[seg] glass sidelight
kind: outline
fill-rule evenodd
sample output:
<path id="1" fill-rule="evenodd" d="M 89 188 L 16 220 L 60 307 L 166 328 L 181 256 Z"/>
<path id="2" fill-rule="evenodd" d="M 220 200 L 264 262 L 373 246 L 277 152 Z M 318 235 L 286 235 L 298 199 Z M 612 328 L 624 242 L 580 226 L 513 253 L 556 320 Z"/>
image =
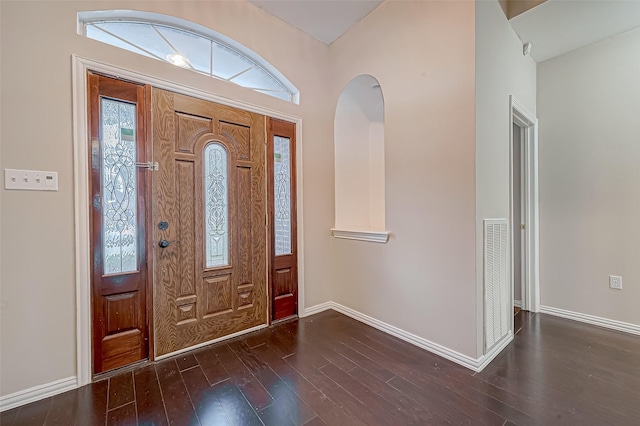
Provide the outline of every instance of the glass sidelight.
<path id="1" fill-rule="evenodd" d="M 291 235 L 291 158 L 290 139 L 285 137 L 275 136 L 274 141 L 274 209 L 275 255 L 278 256 L 292 253 Z"/>
<path id="2" fill-rule="evenodd" d="M 137 271 L 138 267 L 138 228 L 136 151 L 136 104 L 102 98 L 100 123 L 102 139 L 101 160 L 102 188 L 102 246 L 104 275 Z"/>
<path id="3" fill-rule="evenodd" d="M 271 263 L 270 267 L 271 319 L 277 320 L 289 317 L 297 314 L 297 242 L 296 201 L 295 124 L 269 118 L 268 123 L 268 152 L 269 200 L 271 239 Z"/>
<path id="4" fill-rule="evenodd" d="M 91 202 L 90 229 L 90 251 L 92 315 L 92 372 L 96 374 L 115 369 L 147 358 L 149 353 L 149 334 L 147 316 L 151 308 L 147 303 L 149 280 L 147 257 L 148 188 L 151 174 L 146 166 L 147 155 L 146 100 L 147 86 L 95 74 L 89 72 L 87 76 L 88 88 L 88 129 L 90 137 L 90 163 L 89 182 Z"/>

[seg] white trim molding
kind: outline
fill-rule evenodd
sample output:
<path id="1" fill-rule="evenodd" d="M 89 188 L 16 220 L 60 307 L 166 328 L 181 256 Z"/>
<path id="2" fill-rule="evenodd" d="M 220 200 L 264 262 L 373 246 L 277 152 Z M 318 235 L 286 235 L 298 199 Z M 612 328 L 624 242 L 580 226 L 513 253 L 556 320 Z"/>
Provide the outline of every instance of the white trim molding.
<path id="1" fill-rule="evenodd" d="M 334 303 L 335 302 L 325 302 L 305 309 L 304 311 L 301 311 L 301 317 L 305 317 L 319 313 L 328 310 L 333 309 Z"/>
<path id="2" fill-rule="evenodd" d="M 331 301 L 310 307 L 303 312 L 305 317 L 311 315 L 330 309 L 334 310 L 388 334 L 456 363 L 473 371 L 480 372 L 512 341 L 514 337 L 511 331 L 498 342 L 493 347 L 488 353 L 476 359 L 406 331 L 335 302 Z"/>
<path id="3" fill-rule="evenodd" d="M 73 97 L 73 108 L 74 172 L 75 268 L 76 300 L 76 324 L 77 382 L 78 386 L 83 386 L 91 382 L 91 293 L 90 247 L 89 210 L 89 181 L 87 116 L 88 112 L 87 97 L 87 81 L 86 77 L 88 64 L 73 55 L 72 59 Z"/>
<path id="4" fill-rule="evenodd" d="M 334 228 L 331 229 L 332 234 L 335 238 L 355 240 L 382 243 L 387 243 L 389 238 L 390 233 L 387 231 L 356 230 L 345 230 Z"/>
<path id="5" fill-rule="evenodd" d="M 522 301 L 520 300 L 515 300 L 514 298 L 513 306 L 518 308 L 522 308 Z"/>
<path id="6" fill-rule="evenodd" d="M 497 342 L 482 356 L 475 360 L 475 368 L 470 368 L 475 371 L 479 372 L 483 370 L 495 358 L 513 341 L 514 337 L 513 330 L 508 330 L 510 331 Z"/>
<path id="7" fill-rule="evenodd" d="M 297 232 L 297 258 L 298 296 L 298 314 L 305 311 L 305 288 L 304 284 L 305 268 L 304 254 L 305 252 L 304 224 L 303 209 L 304 211 L 303 196 L 304 185 L 303 178 L 303 154 L 302 119 L 298 119 L 296 123 L 296 190 Z"/>
<path id="8" fill-rule="evenodd" d="M 2 412 L 13 408 L 37 401 L 71 390 L 78 388 L 78 379 L 74 376 L 29 388 L 24 390 L 0 397 L 0 412 Z"/>
<path id="9" fill-rule="evenodd" d="M 597 326 L 623 332 L 636 335 L 640 335 L 640 325 L 605 318 L 582 313 L 542 305 L 540 308 L 540 312 L 546 314 L 564 318 Z"/>

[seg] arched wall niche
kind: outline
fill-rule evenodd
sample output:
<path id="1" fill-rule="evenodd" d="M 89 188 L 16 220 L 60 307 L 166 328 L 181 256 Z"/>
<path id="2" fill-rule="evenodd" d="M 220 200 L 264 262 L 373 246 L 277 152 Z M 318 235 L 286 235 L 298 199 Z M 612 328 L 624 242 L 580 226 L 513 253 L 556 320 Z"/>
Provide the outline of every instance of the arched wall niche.
<path id="1" fill-rule="evenodd" d="M 370 75 L 360 75 L 349 82 L 340 95 L 337 104 L 334 125 L 335 165 L 335 227 L 332 231 L 335 237 L 381 242 L 388 241 L 388 234 L 385 229 L 385 155 L 384 132 L 384 101 L 382 89 L 377 79 Z"/>

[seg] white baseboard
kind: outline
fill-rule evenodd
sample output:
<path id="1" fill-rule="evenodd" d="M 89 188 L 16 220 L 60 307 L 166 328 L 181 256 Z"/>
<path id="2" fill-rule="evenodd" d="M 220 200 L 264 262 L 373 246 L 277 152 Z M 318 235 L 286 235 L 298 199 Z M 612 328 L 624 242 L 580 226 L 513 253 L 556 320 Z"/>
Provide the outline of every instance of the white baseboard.
<path id="1" fill-rule="evenodd" d="M 633 324 L 601 317 L 571 311 L 542 305 L 539 312 L 543 313 L 568 319 L 602 327 L 619 331 L 636 335 L 640 335 L 640 325 Z"/>
<path id="2" fill-rule="evenodd" d="M 506 336 L 486 354 L 477 359 L 468 356 L 446 347 L 418 336 L 394 326 L 359 312 L 335 302 L 326 302 L 321 304 L 310 307 L 305 310 L 305 316 L 321 312 L 325 310 L 332 309 L 384 332 L 458 364 L 474 371 L 478 372 L 485 368 L 513 339 L 513 333 Z"/>
<path id="3" fill-rule="evenodd" d="M 506 335 L 496 343 L 493 346 L 488 352 L 476 360 L 477 364 L 477 368 L 473 371 L 480 372 L 496 357 L 513 341 L 514 335 L 512 331 L 509 331 L 507 335 Z"/>
<path id="4" fill-rule="evenodd" d="M 78 388 L 76 376 L 59 380 L 27 389 L 4 396 L 0 397 L 0 412 L 33 402 Z"/>
<path id="5" fill-rule="evenodd" d="M 305 309 L 304 312 L 303 317 L 309 316 L 315 314 L 322 312 L 326 310 L 333 309 L 333 302 L 325 302 Z"/>
<path id="6" fill-rule="evenodd" d="M 522 301 L 520 300 L 514 300 L 514 307 L 521 308 L 522 308 Z"/>

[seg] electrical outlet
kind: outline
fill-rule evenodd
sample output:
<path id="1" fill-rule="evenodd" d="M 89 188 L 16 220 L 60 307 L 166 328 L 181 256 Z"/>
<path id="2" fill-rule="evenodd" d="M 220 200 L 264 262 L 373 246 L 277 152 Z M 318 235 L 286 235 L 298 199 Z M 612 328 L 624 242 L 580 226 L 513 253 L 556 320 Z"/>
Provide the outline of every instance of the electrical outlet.
<path id="1" fill-rule="evenodd" d="M 620 290 L 622 290 L 622 277 L 620 276 L 616 276 L 610 275 L 609 278 L 609 282 L 610 288 Z"/>

